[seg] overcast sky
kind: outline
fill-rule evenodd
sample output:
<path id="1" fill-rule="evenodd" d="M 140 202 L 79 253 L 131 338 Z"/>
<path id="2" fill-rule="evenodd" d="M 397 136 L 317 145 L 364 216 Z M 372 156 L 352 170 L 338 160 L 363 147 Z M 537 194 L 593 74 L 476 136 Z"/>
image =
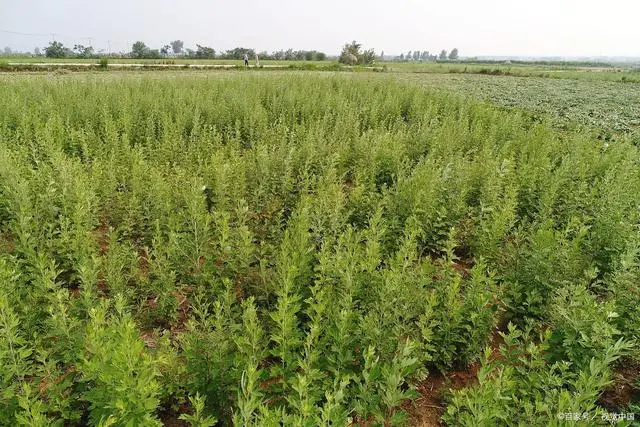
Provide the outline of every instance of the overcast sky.
<path id="1" fill-rule="evenodd" d="M 54 33 L 56 38 L 70 47 L 77 43 L 92 44 L 98 49 L 108 49 L 110 41 L 112 51 L 129 51 L 132 43 L 140 39 L 155 49 L 172 40 L 181 39 L 187 48 L 199 44 L 213 47 L 218 51 L 240 46 L 269 51 L 288 48 L 321 50 L 329 54 L 337 54 L 344 43 L 355 39 L 366 47 L 393 54 L 419 49 L 433 52 L 458 47 L 462 56 L 492 55 L 545 56 L 640 56 L 640 0 L 540 0 L 536 2 L 512 0 L 451 0 L 447 1 L 405 0 L 187 0 L 179 1 L 157 0 L 0 0 L 0 49 L 5 46 L 28 51 L 46 46 Z"/>

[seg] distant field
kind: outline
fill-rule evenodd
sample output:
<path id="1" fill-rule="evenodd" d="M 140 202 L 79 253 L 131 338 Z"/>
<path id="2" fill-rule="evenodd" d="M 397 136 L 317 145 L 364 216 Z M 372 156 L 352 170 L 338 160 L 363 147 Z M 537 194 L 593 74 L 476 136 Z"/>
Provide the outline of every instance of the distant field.
<path id="1" fill-rule="evenodd" d="M 527 77 L 540 77 L 562 79 L 573 79 L 597 81 L 640 82 L 640 72 L 636 71 L 631 67 L 608 67 L 596 66 L 592 67 L 564 65 L 534 65 L 512 64 L 436 63 L 406 62 L 383 62 L 378 65 L 386 66 L 388 71 L 408 73 L 455 74 L 463 73 L 470 74 L 505 75 Z"/>
<path id="2" fill-rule="evenodd" d="M 540 77 L 560 79 L 571 79 L 595 81 L 640 82 L 640 72 L 630 66 L 594 66 L 572 65 L 565 63 L 554 65 L 504 64 L 478 63 L 449 63 L 380 61 L 374 65 L 390 72 L 407 73 L 505 75 L 527 77 Z M 159 65 L 204 65 L 209 66 L 242 65 L 243 60 L 178 58 L 156 59 L 131 59 L 109 58 L 109 64 L 141 64 L 150 66 Z M 99 64 L 97 59 L 62 58 L 23 57 L 0 58 L 0 62 L 27 64 Z M 260 60 L 260 64 L 266 66 L 291 67 L 313 67 L 324 68 L 341 66 L 337 61 L 295 61 L 273 60 Z M 252 57 L 250 63 L 253 67 L 255 63 Z"/>
<path id="3" fill-rule="evenodd" d="M 584 126 L 604 139 L 621 134 L 638 134 L 640 126 L 640 84 L 635 83 L 627 84 L 606 80 L 589 80 L 585 78 L 569 79 L 560 79 L 503 75 L 483 75 L 463 73 L 449 73 L 439 64 L 422 66 L 427 72 L 410 72 L 410 63 L 396 63 L 400 68 L 405 67 L 404 72 L 370 73 L 356 73 L 351 76 L 358 79 L 388 79 L 412 82 L 433 89 L 444 90 L 483 101 L 488 101 L 502 107 L 517 108 L 550 120 L 556 128 L 575 130 Z M 93 78 L 97 73 L 105 79 L 121 79 L 120 74 L 156 79 L 199 76 L 205 79 L 212 71 L 171 69 L 166 71 L 124 71 L 116 73 L 107 73 L 92 71 L 65 75 L 65 79 L 78 79 Z M 0 79 L 38 79 L 42 77 L 42 73 L 0 73 Z M 236 72 L 232 70 L 215 71 L 219 77 L 233 77 Z M 305 64 L 305 62 L 285 61 L 273 61 L 268 64 L 284 65 Z M 335 72 L 318 72 L 312 71 L 308 73 L 334 76 Z M 271 71 L 275 75 L 289 75 L 289 71 Z M 330 65 L 330 61 L 310 63 Z M 573 74 L 590 74 L 577 71 Z M 202 60 L 203 64 L 215 62 Z M 64 75 L 58 74 L 58 79 Z M 221 63 L 230 61 L 216 61 Z"/>
<path id="4" fill-rule="evenodd" d="M 525 77 L 449 74 L 403 74 L 398 76 L 401 80 L 412 81 L 431 88 L 446 89 L 462 95 L 468 96 L 491 102 L 501 106 L 521 108 L 538 113 L 548 114 L 555 125 L 567 129 L 574 129 L 581 124 L 599 131 L 602 136 L 618 133 L 637 132 L 640 126 L 640 84 L 626 84 L 610 81 L 599 81 L 556 79 Z"/>

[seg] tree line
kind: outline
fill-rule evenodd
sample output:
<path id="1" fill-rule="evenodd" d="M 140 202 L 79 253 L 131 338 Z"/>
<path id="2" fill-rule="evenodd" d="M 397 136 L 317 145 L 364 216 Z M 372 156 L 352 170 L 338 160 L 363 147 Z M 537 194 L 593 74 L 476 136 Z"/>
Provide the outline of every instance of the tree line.
<path id="1" fill-rule="evenodd" d="M 245 54 L 252 58 L 257 54 L 260 59 L 271 60 L 293 60 L 322 61 L 327 59 L 327 54 L 316 50 L 296 50 L 292 49 L 275 51 L 270 53 L 266 51 L 257 51 L 251 48 L 240 47 L 218 52 L 213 47 L 196 44 L 195 48 L 185 48 L 183 40 L 174 40 L 157 49 L 152 48 L 142 41 L 136 41 L 131 47 L 131 51 L 124 54 L 108 54 L 112 56 L 120 56 L 138 59 L 161 59 L 171 57 L 182 57 L 198 59 L 242 59 Z M 44 56 L 52 58 L 96 58 L 104 56 L 104 53 L 97 53 L 93 47 L 76 44 L 72 49 L 57 41 L 52 41 L 44 50 Z"/>
<path id="2" fill-rule="evenodd" d="M 393 59 L 404 61 L 439 61 L 454 60 L 454 61 L 459 59 L 459 51 L 456 47 L 449 52 L 443 49 L 439 54 L 433 54 L 426 50 L 419 50 L 409 51 L 405 54 L 403 53 Z"/>
<path id="3" fill-rule="evenodd" d="M 158 48 L 152 48 L 142 41 L 137 41 L 133 43 L 129 52 L 123 53 L 110 53 L 106 54 L 102 51 L 97 52 L 92 45 L 75 44 L 72 48 L 65 46 L 61 41 L 51 41 L 42 53 L 38 47 L 33 51 L 36 56 L 43 55 L 50 58 L 98 58 L 107 56 L 140 59 L 159 59 L 177 57 L 196 59 L 217 59 L 240 60 L 246 55 L 253 59 L 257 54 L 260 59 L 271 60 L 325 61 L 329 56 L 323 52 L 315 50 L 299 50 L 289 49 L 270 52 L 264 51 L 257 51 L 251 48 L 238 47 L 224 51 L 216 51 L 213 47 L 197 44 L 192 48 L 185 48 L 183 40 L 174 40 Z M 378 56 L 374 49 L 364 49 L 361 43 L 353 41 L 344 45 L 338 59 L 340 63 L 351 65 L 372 65 L 378 60 L 413 61 L 454 61 L 459 59 L 459 52 L 456 47 L 449 52 L 443 49 L 438 55 L 426 50 L 416 50 L 391 57 L 386 57 L 383 51 Z M 5 56 L 14 53 L 8 47 L 4 49 Z"/>
<path id="4" fill-rule="evenodd" d="M 374 49 L 363 49 L 362 44 L 353 41 L 344 45 L 338 60 L 342 63 L 349 65 L 373 65 L 377 59 L 383 60 L 387 59 L 383 51 L 377 56 Z M 425 50 L 408 51 L 406 55 L 403 53 L 392 58 L 393 60 L 406 61 L 445 61 L 450 60 L 454 61 L 459 59 L 459 52 L 456 47 L 449 52 L 442 50 L 439 55 L 433 54 Z"/>

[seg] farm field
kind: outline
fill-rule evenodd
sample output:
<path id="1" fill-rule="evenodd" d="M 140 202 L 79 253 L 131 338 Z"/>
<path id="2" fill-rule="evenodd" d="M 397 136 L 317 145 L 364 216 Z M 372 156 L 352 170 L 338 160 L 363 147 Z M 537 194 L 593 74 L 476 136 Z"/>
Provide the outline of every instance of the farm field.
<path id="1" fill-rule="evenodd" d="M 640 303 L 640 157 L 637 147 L 637 84 L 494 76 L 389 73 L 214 72 L 166 71 L 140 73 L 0 74 L 0 337 L 0 425 L 197 426 L 230 425 L 576 425 L 575 413 L 592 425 L 607 425 L 611 414 L 638 414 Z"/>
<path id="2" fill-rule="evenodd" d="M 615 82 L 636 83 L 640 82 L 640 73 L 637 66 L 628 65 L 620 66 L 606 65 L 600 66 L 554 65 L 516 64 L 492 63 L 469 63 L 465 62 L 459 63 L 454 62 L 450 63 L 444 62 L 439 63 L 425 62 L 383 62 L 379 64 L 387 65 L 387 69 L 393 72 L 439 74 L 476 74 L 498 76 L 537 77 L 542 78 Z"/>
<path id="3" fill-rule="evenodd" d="M 578 131 L 585 128 L 595 132 L 599 137 L 608 138 L 624 134 L 637 133 L 640 128 L 640 84 L 627 83 L 623 84 L 610 81 L 589 81 L 582 79 L 555 79 L 528 77 L 445 74 L 402 74 L 399 79 L 417 83 L 431 89 L 445 89 L 461 95 L 490 102 L 500 106 L 520 108 L 529 112 L 548 117 L 554 126 L 565 130 Z"/>
<path id="4" fill-rule="evenodd" d="M 124 60 L 116 62 L 76 61 L 54 62 L 50 61 L 38 62 L 0 62 L 0 73 L 14 73 L 18 72 L 27 73 L 55 72 L 59 73 L 107 71 L 173 71 L 179 70 L 184 71 L 222 71 L 226 70 L 263 71 L 292 70 L 307 71 L 383 71 L 382 67 L 346 67 L 330 61 L 321 62 L 308 61 L 261 61 L 258 65 L 253 62 L 246 66 L 242 65 L 241 61 L 197 61 L 178 63 L 174 61 L 132 61 Z"/>
<path id="5" fill-rule="evenodd" d="M 611 65 L 606 64 L 589 66 L 573 65 L 566 63 L 555 65 L 548 64 L 544 65 L 521 63 L 508 64 L 502 63 L 444 62 L 439 63 L 414 61 L 410 62 L 390 61 L 378 61 L 374 64 L 375 68 L 395 73 L 426 74 L 450 74 L 534 77 L 567 80 L 575 80 L 635 83 L 640 83 L 640 72 L 637 64 Z M 108 58 L 109 68 L 117 69 L 123 66 L 143 65 L 147 68 L 190 66 L 203 67 L 242 66 L 242 60 L 179 58 L 153 59 Z M 48 64 L 66 64 L 70 67 L 80 64 L 88 66 L 99 66 L 99 59 L 28 57 L 17 56 L 0 58 L 0 71 L 4 68 L 12 68 L 11 64 L 21 64 L 15 71 L 26 68 Z M 336 60 L 314 61 L 282 60 L 260 60 L 260 64 L 267 68 L 284 68 L 330 70 L 347 70 L 351 68 L 340 64 Z M 250 66 L 254 66 L 253 57 Z"/>

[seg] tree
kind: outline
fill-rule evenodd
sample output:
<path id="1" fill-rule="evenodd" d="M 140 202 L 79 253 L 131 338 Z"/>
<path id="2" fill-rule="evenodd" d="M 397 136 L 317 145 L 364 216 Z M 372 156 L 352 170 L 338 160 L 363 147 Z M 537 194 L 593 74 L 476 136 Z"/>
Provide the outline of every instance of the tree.
<path id="1" fill-rule="evenodd" d="M 86 46 L 79 44 L 75 44 L 73 50 L 78 58 L 89 58 L 93 56 L 94 54 L 94 48 L 91 46 Z"/>
<path id="2" fill-rule="evenodd" d="M 199 45 L 197 43 L 196 48 L 195 56 L 198 58 L 205 59 L 211 59 L 215 58 L 215 51 L 213 48 Z"/>
<path id="3" fill-rule="evenodd" d="M 150 53 L 150 49 L 147 47 L 145 43 L 141 41 L 136 41 L 132 46 L 131 56 L 136 59 L 140 59 L 148 57 Z"/>
<path id="4" fill-rule="evenodd" d="M 447 60 L 447 51 L 443 49 L 440 54 L 439 57 L 440 60 Z"/>
<path id="5" fill-rule="evenodd" d="M 412 56 L 412 51 L 408 51 L 408 52 L 405 58 L 410 61 L 412 59 L 413 55 Z"/>
<path id="6" fill-rule="evenodd" d="M 34 50 L 34 55 L 36 56 L 40 56 L 42 55 L 41 51 L 39 47 L 35 47 Z"/>
<path id="7" fill-rule="evenodd" d="M 413 60 L 416 61 L 420 60 L 420 52 L 419 50 L 415 50 L 413 53 Z"/>
<path id="8" fill-rule="evenodd" d="M 4 49 L 4 55 L 11 55 L 13 53 L 11 48 L 8 46 L 7 45 Z"/>
<path id="9" fill-rule="evenodd" d="M 457 60 L 459 52 L 457 48 L 454 48 L 449 54 L 449 59 L 452 60 Z"/>
<path id="10" fill-rule="evenodd" d="M 175 40 L 170 43 L 170 44 L 174 54 L 178 54 L 182 53 L 184 45 L 184 42 L 181 40 Z"/>
<path id="11" fill-rule="evenodd" d="M 252 49 L 241 47 L 236 47 L 236 48 L 229 50 L 225 51 L 224 57 L 228 59 L 234 59 L 239 60 L 243 59 L 243 58 L 245 54 L 249 56 L 251 58 L 255 55 L 255 51 Z"/>
<path id="12" fill-rule="evenodd" d="M 363 52 L 360 59 L 358 60 L 364 65 L 372 65 L 375 63 L 376 57 L 375 52 L 372 48 Z"/>
<path id="13" fill-rule="evenodd" d="M 374 63 L 376 58 L 375 52 L 372 48 L 363 52 L 361 51 L 362 45 L 356 42 L 355 40 L 350 43 L 345 44 L 339 58 L 339 62 L 350 65 L 362 64 L 363 65 L 370 65 Z"/>
<path id="14" fill-rule="evenodd" d="M 162 47 L 160 51 L 161 54 L 167 56 L 169 53 L 170 48 L 171 50 L 171 46 L 167 44 Z"/>
<path id="15" fill-rule="evenodd" d="M 158 59 L 162 57 L 160 50 L 156 49 L 150 49 L 146 44 L 141 41 L 138 41 L 132 45 L 132 50 L 130 56 L 137 59 Z"/>
<path id="16" fill-rule="evenodd" d="M 350 43 L 345 44 L 339 58 L 339 62 L 350 65 L 354 65 L 358 63 L 359 58 L 361 55 L 360 48 L 361 50 L 362 45 L 358 43 L 355 40 Z"/>
<path id="17" fill-rule="evenodd" d="M 419 58 L 423 61 L 428 61 L 430 56 L 428 50 L 427 52 L 426 50 L 421 53 L 421 58 Z"/>
<path id="18" fill-rule="evenodd" d="M 381 51 L 380 56 L 380 60 L 383 61 L 384 59 L 384 51 Z"/>
<path id="19" fill-rule="evenodd" d="M 70 49 L 65 47 L 61 42 L 55 41 L 51 41 L 49 46 L 45 48 L 45 56 L 52 58 L 63 58 L 71 55 L 72 53 Z"/>

